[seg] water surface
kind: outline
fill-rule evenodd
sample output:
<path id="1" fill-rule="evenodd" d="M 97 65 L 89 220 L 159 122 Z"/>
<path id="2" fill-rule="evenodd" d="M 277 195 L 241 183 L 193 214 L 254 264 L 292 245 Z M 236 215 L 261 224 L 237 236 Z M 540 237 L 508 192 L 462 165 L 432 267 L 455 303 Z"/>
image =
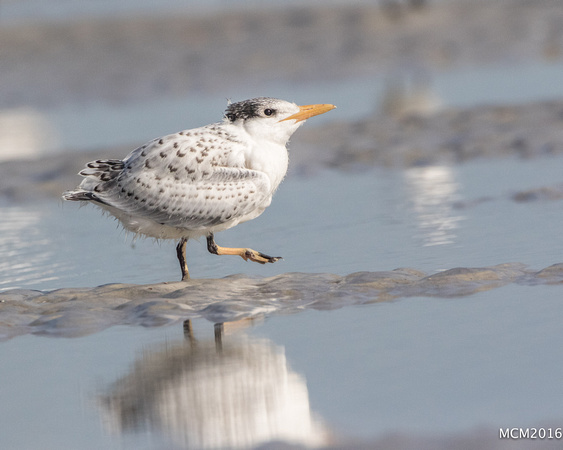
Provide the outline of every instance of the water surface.
<path id="1" fill-rule="evenodd" d="M 281 436 L 296 443 L 318 444 L 361 439 L 374 441 L 389 433 L 436 435 L 477 430 L 490 432 L 490 441 L 496 440 L 499 426 L 545 426 L 561 420 L 562 338 L 558 317 L 563 313 L 558 286 L 510 286 L 457 299 L 416 298 L 328 311 L 309 311 L 238 324 L 239 330 L 231 331 L 227 324 L 219 342 L 210 322 L 196 319 L 188 336 L 180 325 L 150 329 L 117 327 L 90 336 L 57 340 L 31 336 L 19 337 L 0 345 L 0 358 L 12 361 L 3 371 L 0 445 L 6 448 L 210 448 L 220 440 L 222 445 L 258 445 Z M 287 413 L 300 422 L 289 431 Z M 243 419 L 245 426 L 229 428 Z"/>
<path id="2" fill-rule="evenodd" d="M 429 273 L 456 267 L 480 267 L 509 262 L 520 262 L 538 270 L 561 260 L 557 239 L 563 212 L 556 201 L 515 202 L 512 196 L 519 191 L 559 184 L 563 158 L 555 157 L 529 160 L 510 159 L 478 161 L 455 166 L 416 167 L 407 170 L 373 169 L 357 172 L 320 171 L 311 177 L 291 176 L 281 186 L 268 210 L 259 218 L 217 235 L 217 242 L 224 246 L 244 246 L 285 257 L 282 261 L 264 266 L 250 263 L 234 257 L 218 257 L 207 252 L 203 241 L 189 241 L 188 262 L 193 278 L 213 278 L 242 273 L 270 276 L 286 272 L 333 273 L 342 275 L 360 271 L 382 271 L 402 267 L 410 267 Z M 46 290 L 64 287 L 93 286 L 113 282 L 146 284 L 180 279 L 173 242 L 133 238 L 122 230 L 114 219 L 104 216 L 93 206 L 82 207 L 56 200 L 44 203 L 2 207 L 0 254 L 8 256 L 2 261 L 1 289 L 22 287 Z"/>

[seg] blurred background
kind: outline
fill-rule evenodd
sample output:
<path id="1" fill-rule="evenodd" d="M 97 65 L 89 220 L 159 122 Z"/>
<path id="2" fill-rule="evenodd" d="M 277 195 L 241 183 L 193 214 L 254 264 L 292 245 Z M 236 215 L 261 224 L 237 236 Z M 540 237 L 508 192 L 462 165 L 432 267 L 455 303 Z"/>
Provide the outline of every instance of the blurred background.
<path id="1" fill-rule="evenodd" d="M 277 438 L 300 445 L 371 448 L 514 448 L 514 442 L 498 440 L 498 427 L 560 426 L 563 367 L 560 230 L 563 219 L 563 3 L 559 0 L 287 0 L 265 1 L 221 0 L 0 0 L 0 291 L 8 291 L 0 304 L 0 360 L 6 362 L 0 370 L 0 448 L 174 448 L 235 446 L 237 439 L 216 443 L 228 423 L 239 431 L 258 416 L 241 447 L 286 448 L 266 443 Z M 90 159 L 123 157 L 149 139 L 220 120 L 228 102 L 260 96 L 278 97 L 301 104 L 332 103 L 339 108 L 307 122 L 290 143 L 290 173 L 263 216 L 216 236 L 222 246 L 249 246 L 285 259 L 267 266 L 209 255 L 203 242 L 189 242 L 188 259 L 191 275 L 208 283 L 264 283 L 267 299 L 233 293 L 218 301 L 215 288 L 195 292 L 213 306 L 200 310 L 189 294 L 156 299 L 137 295 L 147 284 L 180 279 L 173 243 L 131 239 L 96 209 L 61 202 L 60 194 L 81 182 L 76 174 Z M 422 277 L 459 267 L 442 285 L 401 294 L 351 287 L 327 296 L 328 280 L 385 275 L 397 267 L 409 267 Z M 218 342 L 205 310 L 246 320 L 244 334 Z M 121 297 L 90 297 L 92 286 L 125 282 Z M 275 290 L 291 279 L 298 280 L 287 296 L 301 298 L 302 304 L 279 298 Z M 178 319 L 183 313 L 194 321 L 195 334 L 184 337 Z M 277 431 L 263 435 L 266 410 Z M 257 403 L 228 402 L 239 392 Z M 542 441 L 542 448 L 559 448 L 560 441 Z M 494 278 L 511 267 L 518 276 Z M 228 392 L 206 400 L 199 393 Z M 496 270 L 464 271 L 493 265 Z M 51 296 L 31 290 L 57 290 Z M 305 289 L 315 301 L 299 297 Z M 361 295 L 362 305 L 353 304 L 354 295 Z"/>
<path id="2" fill-rule="evenodd" d="M 75 152 L 123 146 L 130 147 L 161 135 L 219 120 L 228 99 L 237 100 L 259 96 L 276 96 L 300 103 L 331 102 L 340 108 L 320 121 L 354 121 L 380 111 L 395 118 L 414 113 L 431 113 L 443 108 L 540 100 L 563 95 L 561 52 L 563 43 L 563 12 L 559 2 L 551 0 L 490 2 L 481 0 L 274 1 L 178 0 L 142 1 L 3 0 L 0 4 L 0 160 L 27 158 L 57 152 Z"/>

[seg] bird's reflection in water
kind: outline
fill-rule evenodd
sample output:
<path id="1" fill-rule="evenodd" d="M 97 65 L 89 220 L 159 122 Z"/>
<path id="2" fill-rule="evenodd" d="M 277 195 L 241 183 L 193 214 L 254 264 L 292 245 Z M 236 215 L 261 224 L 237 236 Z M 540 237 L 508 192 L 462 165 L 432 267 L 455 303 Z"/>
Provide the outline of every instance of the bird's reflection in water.
<path id="1" fill-rule="evenodd" d="M 184 324 L 185 341 L 145 352 L 136 360 L 130 373 L 115 382 L 101 399 L 102 408 L 110 429 L 118 433 L 129 432 L 149 432 L 158 434 L 175 445 L 184 448 L 247 448 L 273 441 L 282 441 L 308 446 L 326 445 L 327 433 L 321 423 L 311 412 L 305 379 L 289 368 L 282 348 L 265 339 L 252 337 L 241 332 L 224 339 L 225 324 L 215 324 L 215 339 L 199 340 L 194 336 L 191 322 L 187 320 Z"/>

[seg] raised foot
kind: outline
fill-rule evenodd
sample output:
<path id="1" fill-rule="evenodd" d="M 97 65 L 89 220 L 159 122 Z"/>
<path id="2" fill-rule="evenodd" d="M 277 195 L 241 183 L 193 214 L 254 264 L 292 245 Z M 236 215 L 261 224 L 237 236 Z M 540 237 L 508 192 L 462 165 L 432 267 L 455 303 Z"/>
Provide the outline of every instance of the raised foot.
<path id="1" fill-rule="evenodd" d="M 246 261 L 250 260 L 262 264 L 273 263 L 283 258 L 281 257 L 273 257 L 251 249 L 246 249 L 245 252 L 239 255 Z"/>
<path id="2" fill-rule="evenodd" d="M 219 246 L 215 243 L 213 234 L 211 232 L 207 237 L 207 248 L 210 253 L 218 255 L 237 255 L 241 257 L 246 261 L 248 260 L 262 264 L 273 263 L 283 258 L 280 257 L 272 257 L 249 248 L 232 248 Z"/>

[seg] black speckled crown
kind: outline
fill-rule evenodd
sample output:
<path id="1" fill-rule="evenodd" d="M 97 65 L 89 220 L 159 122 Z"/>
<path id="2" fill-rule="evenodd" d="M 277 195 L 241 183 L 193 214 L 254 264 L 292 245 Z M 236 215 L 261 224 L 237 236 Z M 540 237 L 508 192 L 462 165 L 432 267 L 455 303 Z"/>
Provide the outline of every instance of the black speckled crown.
<path id="1" fill-rule="evenodd" d="M 259 116 L 259 111 L 272 103 L 276 99 L 265 97 L 259 97 L 230 104 L 225 112 L 225 116 L 229 121 L 233 122 L 240 118 L 244 120 Z"/>

